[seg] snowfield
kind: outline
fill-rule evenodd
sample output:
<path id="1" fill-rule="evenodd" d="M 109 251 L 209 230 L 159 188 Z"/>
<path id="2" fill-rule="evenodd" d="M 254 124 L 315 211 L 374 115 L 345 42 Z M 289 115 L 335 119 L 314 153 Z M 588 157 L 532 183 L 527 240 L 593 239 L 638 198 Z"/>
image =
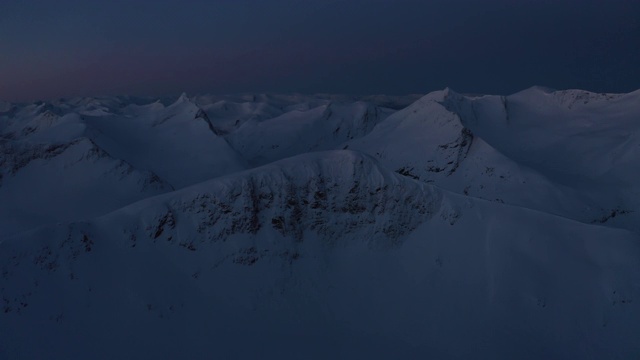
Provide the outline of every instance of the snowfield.
<path id="1" fill-rule="evenodd" d="M 536 87 L 508 96 L 466 96 L 447 89 L 420 97 L 304 95 L 180 96 L 177 100 L 123 97 L 79 98 L 29 104 L 0 103 L 0 359 L 132 358 L 167 359 L 344 358 L 511 359 L 640 359 L 640 90 L 627 94 L 597 94 L 579 90 L 557 91 Z"/>

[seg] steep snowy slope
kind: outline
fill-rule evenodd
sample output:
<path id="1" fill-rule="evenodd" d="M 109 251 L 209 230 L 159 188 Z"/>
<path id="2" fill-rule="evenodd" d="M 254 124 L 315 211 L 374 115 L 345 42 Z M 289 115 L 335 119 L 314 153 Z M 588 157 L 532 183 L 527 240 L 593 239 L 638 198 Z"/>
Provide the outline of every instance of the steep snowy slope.
<path id="1" fill-rule="evenodd" d="M 276 356 L 315 358 L 364 356 L 511 358 L 624 357 L 640 355 L 637 342 L 639 307 L 632 300 L 640 295 L 640 245 L 636 236 L 625 231 L 584 224 L 541 213 L 451 194 L 381 168 L 371 157 L 347 150 L 305 155 L 140 202 L 93 221 L 67 224 L 40 230 L 2 241 L 0 286 L 3 304 L 0 355 L 6 358 L 50 356 L 108 358 L 122 356 L 211 358 Z"/>
<path id="2" fill-rule="evenodd" d="M 343 104 L 333 102 L 307 110 L 294 109 L 274 118 L 262 121 L 254 119 L 245 123 L 227 137 L 231 145 L 252 165 L 260 165 L 307 152 L 340 148 L 341 144 L 350 139 L 358 138 L 370 132 L 376 124 L 388 116 L 393 110 L 378 107 L 362 102 Z"/>
<path id="3" fill-rule="evenodd" d="M 288 95 L 246 94 L 248 95 L 228 96 L 204 95 L 195 97 L 194 102 L 207 113 L 208 117 L 212 120 L 213 125 L 220 134 L 227 134 L 233 132 L 241 126 L 247 121 L 252 120 L 260 121 L 276 117 L 295 109 L 301 110 L 305 110 L 327 104 L 327 100 L 301 95 Z"/>
<path id="4" fill-rule="evenodd" d="M 90 218 L 109 212 L 138 200 L 245 168 L 244 161 L 223 139 L 212 132 L 210 122 L 205 113 L 183 96 L 173 104 L 165 108 L 162 104 L 138 105 L 130 99 L 112 98 L 99 99 L 87 98 L 26 105 L 15 109 L 12 114 L 3 116 L 4 122 L 0 144 L 0 226 L 4 236 L 45 224 Z"/>
<path id="5" fill-rule="evenodd" d="M 420 97 L 353 97 L 334 95 L 249 95 L 162 99 L 117 97 L 77 98 L 27 104 L 0 104 L 0 359 L 43 358 L 304 358 L 617 359 L 640 358 L 640 225 L 639 164 L 640 93 L 605 94 L 532 88 L 510 96 L 464 96 L 448 89 Z"/>
<path id="6" fill-rule="evenodd" d="M 552 92 L 536 87 L 507 97 L 487 96 L 472 100 L 449 96 L 445 104 L 459 113 L 463 124 L 473 132 L 487 141 L 497 150 L 519 163 L 536 171 L 555 183 L 574 189 L 585 195 L 596 204 L 603 214 L 595 217 L 593 221 L 608 222 L 613 218 L 612 225 L 640 230 L 640 214 L 633 212 L 640 204 L 640 186 L 637 182 L 640 166 L 640 106 L 640 91 L 622 95 L 610 94 L 596 94 L 578 90 Z"/>
<path id="7" fill-rule="evenodd" d="M 183 94 L 177 101 L 124 97 L 76 98 L 26 104 L 3 103 L 0 115 L 0 129 L 2 140 L 2 158 L 0 162 L 0 213 L 4 215 L 0 220 L 5 236 L 43 224 L 90 218 L 118 208 L 140 199 L 245 169 L 251 164 L 260 164 L 309 151 L 337 148 L 346 139 L 364 134 L 392 111 L 363 103 L 330 104 L 330 97 L 318 98 L 306 96 L 264 95 L 217 100 L 211 97 L 198 97 L 193 101 Z M 244 153 L 239 153 L 230 145 L 229 140 Z M 233 134 L 241 127 L 240 136 Z"/>
<path id="8" fill-rule="evenodd" d="M 87 118 L 87 122 L 91 127 L 90 135 L 96 143 L 114 155 L 127 161 L 137 167 L 152 171 L 176 188 L 180 188 L 218 176 L 242 170 L 246 167 L 244 161 L 229 145 L 225 139 L 216 134 L 207 115 L 183 94 L 178 100 L 166 108 L 162 104 L 157 103 L 141 106 L 131 106 L 123 110 L 124 116 L 119 116 L 104 118 Z"/>
<path id="9" fill-rule="evenodd" d="M 26 108 L 3 129 L 0 141 L 0 227 L 4 236 L 45 224 L 91 218 L 116 209 L 138 200 L 172 190 L 171 186 L 151 172 L 135 168 L 130 163 L 114 157 L 86 136 L 86 125 L 78 114 L 72 113 L 60 116 L 39 106 L 35 109 Z"/>
<path id="10" fill-rule="evenodd" d="M 632 209 L 637 207 L 636 200 L 624 201 L 627 196 L 637 200 L 637 190 L 630 180 L 635 172 L 633 162 L 640 158 L 634 155 L 634 141 L 639 125 L 638 120 L 637 92 L 623 96 L 590 94 L 599 100 L 585 107 L 568 107 L 565 102 L 572 92 L 547 93 L 540 88 L 533 88 L 524 92 L 507 97 L 490 96 L 466 97 L 449 90 L 431 93 L 407 108 L 397 112 L 375 128 L 370 135 L 348 143 L 349 147 L 370 153 L 401 174 L 440 186 L 462 194 L 539 210 L 589 223 L 596 222 L 638 230 Z"/>
<path id="11" fill-rule="evenodd" d="M 214 119 L 213 125 L 216 132 L 221 135 L 225 135 L 232 132 L 249 120 L 264 120 L 284 114 L 285 110 L 274 106 L 264 102 L 248 102 L 238 103 L 222 100 L 212 104 L 201 107 L 207 114 L 210 119 Z"/>
<path id="12" fill-rule="evenodd" d="M 50 144 L 13 141 L 0 141 L 0 227 L 4 236 L 45 224 L 63 221 L 86 219 L 114 210 L 137 200 L 172 190 L 171 186 L 161 180 L 153 173 L 137 170 L 128 163 L 112 157 L 89 139 L 81 137 L 69 142 Z"/>
<path id="13" fill-rule="evenodd" d="M 419 95 L 395 96 L 386 96 L 382 95 L 372 96 L 355 96 L 324 94 L 311 96 L 307 95 L 263 94 L 257 95 L 222 96 L 210 95 L 196 96 L 193 101 L 207 113 L 217 131 L 222 134 L 228 134 L 239 128 L 246 122 L 250 120 L 257 122 L 278 117 L 291 112 L 305 112 L 332 104 L 339 106 L 344 106 L 350 104 L 366 103 L 390 113 L 391 109 L 395 110 L 403 108 L 409 105 L 420 97 Z"/>
<path id="14" fill-rule="evenodd" d="M 539 88 L 533 88 L 507 97 L 487 96 L 473 100 L 450 96 L 446 104 L 460 114 L 463 123 L 475 133 L 484 138 L 503 153 L 516 160 L 540 171 L 559 182 L 588 187 L 594 183 L 601 185 L 621 185 L 620 182 L 627 183 L 638 175 L 635 169 L 640 162 L 637 152 L 640 142 L 638 138 L 640 111 L 637 105 L 640 101 L 640 91 L 624 95 L 594 94 L 582 91 L 546 92 Z"/>

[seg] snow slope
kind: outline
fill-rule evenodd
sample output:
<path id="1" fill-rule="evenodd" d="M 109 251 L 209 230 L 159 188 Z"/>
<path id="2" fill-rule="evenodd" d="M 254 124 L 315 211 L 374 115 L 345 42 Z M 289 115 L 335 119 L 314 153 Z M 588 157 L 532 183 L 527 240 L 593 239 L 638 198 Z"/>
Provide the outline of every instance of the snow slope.
<path id="1" fill-rule="evenodd" d="M 226 140 L 216 134 L 207 115 L 183 94 L 177 101 L 166 107 L 159 103 L 142 106 L 135 106 L 125 109 L 124 115 L 112 118 L 86 119 L 92 127 L 91 135 L 99 145 L 118 157 L 124 159 L 138 167 L 152 171 L 176 188 L 180 188 L 206 180 L 210 178 L 241 170 L 246 167 L 244 161 L 229 145 Z"/>
<path id="2" fill-rule="evenodd" d="M 185 96 L 181 96 L 175 103 L 166 107 L 160 103 L 141 105 L 127 99 L 74 99 L 46 104 L 30 104 L 15 110 L 15 114 L 3 116 L 2 137 L 0 142 L 0 226 L 7 235 L 49 223 L 87 219 L 115 210 L 132 202 L 243 169 L 246 163 L 228 144 L 226 140 L 213 133 L 207 115 Z"/>
<path id="3" fill-rule="evenodd" d="M 378 126 L 367 136 L 348 143 L 349 147 L 370 153 L 401 174 L 470 196 L 534 209 L 589 223 L 599 223 L 637 230 L 638 187 L 634 181 L 640 160 L 635 154 L 640 144 L 637 139 L 640 91 L 624 95 L 600 95 L 578 91 L 549 92 L 541 88 L 533 88 L 507 97 L 496 96 L 466 97 L 449 90 L 429 94 L 405 109 L 398 111 Z M 576 106 L 566 105 L 576 98 L 584 99 Z"/>
<path id="4" fill-rule="evenodd" d="M 253 165 L 261 165 L 306 152 L 333 149 L 339 148 L 345 141 L 363 136 L 370 132 L 376 125 L 390 114 L 392 110 L 363 102 L 344 104 L 331 102 L 324 105 L 305 110 L 294 109 L 274 118 L 262 121 L 255 119 L 248 121 L 228 136 L 230 144 L 238 151 Z"/>
<path id="5" fill-rule="evenodd" d="M 0 114 L 0 173 L 0 358 L 194 358 L 466 358 L 495 359 L 640 358 L 640 238 L 637 225 L 637 137 L 639 92 L 618 95 L 532 88 L 510 96 L 465 96 L 448 89 L 428 94 L 397 112 L 375 98 L 349 100 L 343 97 L 284 95 L 180 98 L 170 102 L 125 98 L 72 99 L 43 104 L 8 104 Z"/>
<path id="6" fill-rule="evenodd" d="M 33 228 L 42 224 L 92 218 L 140 199 L 172 190 L 170 186 L 151 172 L 138 170 L 126 162 L 111 156 L 86 137 L 81 137 L 70 142 L 55 144 L 16 142 L 0 143 L 0 165 L 2 169 L 0 173 L 0 226 L 4 236 Z"/>

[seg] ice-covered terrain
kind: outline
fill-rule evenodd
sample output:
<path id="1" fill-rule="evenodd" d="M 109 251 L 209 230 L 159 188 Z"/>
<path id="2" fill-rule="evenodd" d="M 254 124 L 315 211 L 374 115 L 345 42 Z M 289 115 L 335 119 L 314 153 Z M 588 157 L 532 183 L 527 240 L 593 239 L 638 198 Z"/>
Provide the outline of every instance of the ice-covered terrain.
<path id="1" fill-rule="evenodd" d="M 624 94 L 597 94 L 579 90 L 557 91 L 536 87 L 508 96 L 466 96 L 447 89 L 419 97 L 305 95 L 181 96 L 176 100 L 118 97 L 68 99 L 30 104 L 0 103 L 0 359 L 42 358 L 175 358 L 202 359 L 261 358 L 602 359 L 640 358 L 640 120 L 640 91 Z"/>

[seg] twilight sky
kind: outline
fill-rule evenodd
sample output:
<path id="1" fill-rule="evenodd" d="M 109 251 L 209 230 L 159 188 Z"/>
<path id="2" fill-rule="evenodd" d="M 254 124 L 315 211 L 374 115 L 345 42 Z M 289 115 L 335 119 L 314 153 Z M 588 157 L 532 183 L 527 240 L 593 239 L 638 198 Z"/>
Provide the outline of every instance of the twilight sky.
<path id="1" fill-rule="evenodd" d="M 128 94 L 133 95 L 164 95 L 181 93 L 294 92 L 312 93 L 389 94 L 424 93 L 449 86 L 459 92 L 508 94 L 535 85 L 563 88 L 581 88 L 594 91 L 622 92 L 640 89 L 640 0 L 211 0 L 207 1 L 149 0 L 0 0 L 0 100 L 20 101 L 84 95 Z"/>

